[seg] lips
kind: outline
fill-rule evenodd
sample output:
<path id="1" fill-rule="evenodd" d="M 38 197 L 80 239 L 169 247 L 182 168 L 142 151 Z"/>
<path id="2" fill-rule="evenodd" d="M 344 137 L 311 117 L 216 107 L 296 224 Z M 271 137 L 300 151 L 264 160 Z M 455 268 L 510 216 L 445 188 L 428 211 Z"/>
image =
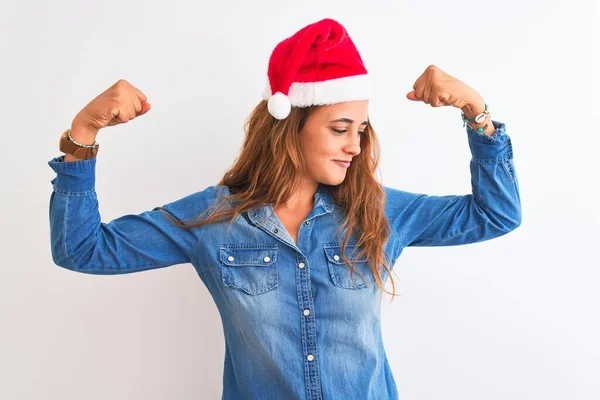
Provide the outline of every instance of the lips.
<path id="1" fill-rule="evenodd" d="M 349 161 L 333 160 L 335 163 L 343 167 L 348 168 L 351 164 L 351 162 Z"/>

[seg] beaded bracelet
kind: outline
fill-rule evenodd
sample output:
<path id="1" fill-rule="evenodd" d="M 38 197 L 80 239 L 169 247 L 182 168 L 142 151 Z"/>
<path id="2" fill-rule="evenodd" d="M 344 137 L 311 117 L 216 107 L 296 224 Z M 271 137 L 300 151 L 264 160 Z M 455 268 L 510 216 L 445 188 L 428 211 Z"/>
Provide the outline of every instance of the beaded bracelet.
<path id="1" fill-rule="evenodd" d="M 484 103 L 484 111 L 473 118 L 472 119 L 466 118 L 464 112 L 461 112 L 462 119 L 472 123 L 482 123 L 489 114 L 489 112 L 487 103 Z"/>
<path id="2" fill-rule="evenodd" d="M 69 129 L 68 132 L 68 139 L 77 145 L 82 147 L 91 148 L 97 146 L 98 142 L 97 143 L 96 139 L 92 145 L 88 145 L 80 143 L 74 140 L 71 135 L 71 129 Z"/>
<path id="3" fill-rule="evenodd" d="M 491 120 L 491 116 L 488 112 L 486 119 L 488 119 L 488 121 L 485 126 L 477 128 L 475 128 L 469 124 L 467 122 L 463 116 L 463 128 L 467 125 L 472 129 L 478 131 L 476 132 L 481 133 L 487 129 Z"/>

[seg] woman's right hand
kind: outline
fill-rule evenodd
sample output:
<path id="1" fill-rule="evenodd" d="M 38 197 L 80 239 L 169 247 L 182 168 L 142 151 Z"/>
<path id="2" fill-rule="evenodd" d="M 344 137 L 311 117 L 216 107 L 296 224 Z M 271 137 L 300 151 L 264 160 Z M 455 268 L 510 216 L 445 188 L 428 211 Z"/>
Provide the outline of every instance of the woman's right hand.
<path id="1" fill-rule="evenodd" d="M 95 98 L 82 109 L 76 116 L 72 123 L 71 134 L 76 141 L 78 137 L 85 141 L 93 141 L 98 131 L 103 128 L 120 124 L 125 123 L 137 117 L 146 113 L 152 106 L 146 101 L 147 97 L 138 89 L 125 80 L 121 79 Z"/>

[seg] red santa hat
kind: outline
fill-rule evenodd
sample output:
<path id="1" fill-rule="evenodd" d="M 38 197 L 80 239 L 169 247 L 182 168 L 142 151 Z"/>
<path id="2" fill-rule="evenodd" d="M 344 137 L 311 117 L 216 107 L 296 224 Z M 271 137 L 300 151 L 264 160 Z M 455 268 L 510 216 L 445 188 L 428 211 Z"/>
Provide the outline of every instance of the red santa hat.
<path id="1" fill-rule="evenodd" d="M 292 36 L 279 43 L 273 51 L 269 61 L 266 87 L 262 96 L 268 103 L 268 109 L 271 115 L 277 119 L 284 119 L 289 115 L 292 106 L 303 107 L 314 105 L 323 105 L 356 100 L 368 100 L 371 96 L 371 82 L 359 53 L 344 27 L 338 22 L 332 19 L 324 19 L 304 27 Z"/>

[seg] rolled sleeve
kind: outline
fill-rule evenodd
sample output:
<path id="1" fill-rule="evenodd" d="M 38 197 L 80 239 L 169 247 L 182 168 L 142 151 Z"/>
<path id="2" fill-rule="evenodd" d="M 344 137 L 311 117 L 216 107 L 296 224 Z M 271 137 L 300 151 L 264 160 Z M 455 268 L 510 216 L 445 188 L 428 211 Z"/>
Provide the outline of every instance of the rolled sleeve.
<path id="1" fill-rule="evenodd" d="M 512 146 L 510 139 L 506 132 L 506 126 L 504 123 L 497 121 L 491 121 L 496 129 L 492 135 L 488 135 L 478 132 L 467 125 L 466 127 L 469 145 L 472 156 L 475 161 L 483 162 L 487 161 L 496 162 L 513 157 Z"/>
<path id="2" fill-rule="evenodd" d="M 52 181 L 54 191 L 66 195 L 80 195 L 88 193 L 95 189 L 95 176 L 96 158 L 70 162 L 64 162 L 64 155 L 54 158 L 47 163 L 56 172 L 56 176 Z"/>

